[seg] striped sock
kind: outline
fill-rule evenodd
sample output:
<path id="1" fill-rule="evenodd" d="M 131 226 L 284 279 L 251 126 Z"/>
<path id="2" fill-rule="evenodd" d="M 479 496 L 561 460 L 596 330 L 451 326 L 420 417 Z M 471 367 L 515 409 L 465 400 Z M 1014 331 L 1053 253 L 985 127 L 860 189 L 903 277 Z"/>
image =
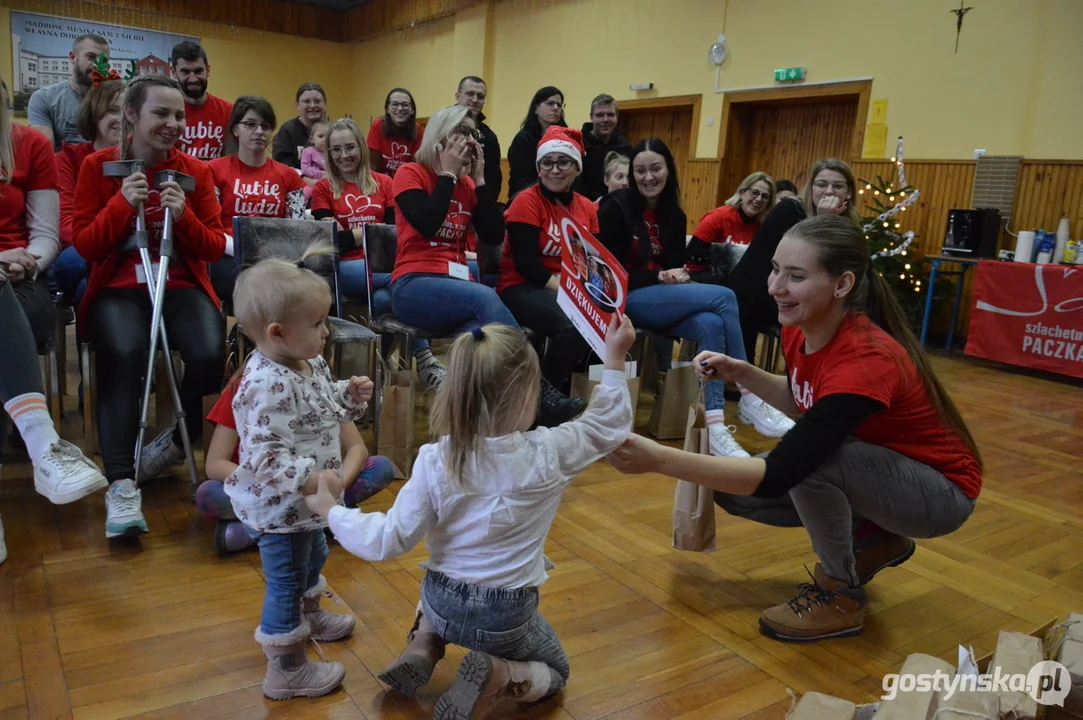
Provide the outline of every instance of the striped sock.
<path id="1" fill-rule="evenodd" d="M 715 426 L 725 426 L 724 411 L 725 410 L 720 409 L 716 410 L 707 410 L 705 413 L 705 418 L 708 428 Z"/>
<path id="2" fill-rule="evenodd" d="M 28 393 L 11 398 L 3 407 L 15 423 L 26 446 L 29 456 L 33 462 L 42 457 L 48 448 L 59 439 L 48 411 L 45 396 L 39 393 Z"/>
<path id="3" fill-rule="evenodd" d="M 742 385 L 738 383 L 737 386 L 742 396 L 743 397 L 747 396 L 751 394 L 749 390 L 748 390 Z"/>

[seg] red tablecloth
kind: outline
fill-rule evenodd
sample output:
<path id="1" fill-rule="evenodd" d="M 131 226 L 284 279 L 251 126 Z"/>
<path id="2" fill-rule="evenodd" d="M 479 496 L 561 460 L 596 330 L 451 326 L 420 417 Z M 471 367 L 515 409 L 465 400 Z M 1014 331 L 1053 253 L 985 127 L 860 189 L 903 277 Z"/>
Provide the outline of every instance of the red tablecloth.
<path id="1" fill-rule="evenodd" d="M 974 303 L 971 315 L 966 350 L 967 354 L 1002 362 L 1077 377 L 1083 377 L 1083 266 L 1043 265 L 988 260 L 978 263 L 973 291 Z"/>

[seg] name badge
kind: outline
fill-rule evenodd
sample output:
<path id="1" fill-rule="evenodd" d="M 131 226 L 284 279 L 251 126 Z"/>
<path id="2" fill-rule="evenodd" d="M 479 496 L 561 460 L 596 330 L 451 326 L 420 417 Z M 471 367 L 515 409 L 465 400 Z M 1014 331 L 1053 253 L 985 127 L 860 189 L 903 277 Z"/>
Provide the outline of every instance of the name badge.
<path id="1" fill-rule="evenodd" d="M 135 266 L 137 284 L 147 284 L 147 280 L 144 268 L 141 264 Z M 152 271 L 155 275 L 155 279 L 157 279 L 159 271 L 160 265 L 159 263 L 152 263 Z M 166 279 L 168 283 L 169 274 L 167 270 Z"/>
<path id="2" fill-rule="evenodd" d="M 450 277 L 470 281 L 470 274 L 468 266 L 462 263 L 450 262 L 448 264 L 448 270 Z"/>

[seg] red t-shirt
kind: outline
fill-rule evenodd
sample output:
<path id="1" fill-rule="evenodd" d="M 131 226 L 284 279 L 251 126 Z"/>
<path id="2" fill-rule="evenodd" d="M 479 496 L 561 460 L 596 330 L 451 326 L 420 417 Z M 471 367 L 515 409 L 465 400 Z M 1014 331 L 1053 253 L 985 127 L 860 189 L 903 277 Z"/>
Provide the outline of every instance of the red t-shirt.
<path id="1" fill-rule="evenodd" d="M 536 184 L 517 194 L 505 213 L 505 223 L 524 223 L 540 228 L 538 239 L 541 262 L 552 275 L 560 276 L 562 245 L 557 210 L 553 203 L 542 194 L 540 186 Z M 598 234 L 597 206 L 580 194 L 574 192 L 568 212 L 594 235 Z M 505 241 L 500 264 L 500 276 L 497 288 L 498 292 L 520 285 L 526 282 L 517 270 L 509 242 Z"/>
<path id="2" fill-rule="evenodd" d="M 393 280 L 412 273 L 450 274 L 449 263 L 465 264 L 466 236 L 472 222 L 471 218 L 476 202 L 475 185 L 471 178 L 465 177 L 458 180 L 454 189 L 448 212 L 440 229 L 434 237 L 425 237 L 411 225 L 402 212 L 396 212 L 397 238 L 397 254 Z M 436 185 L 438 178 L 429 168 L 416 163 L 408 163 L 400 168 L 393 181 L 393 193 L 396 198 L 405 191 L 420 189 L 430 196 Z"/>
<path id="3" fill-rule="evenodd" d="M 17 123 L 12 123 L 12 136 L 14 168 L 10 182 L 0 182 L 0 250 L 27 247 L 29 240 L 29 231 L 26 220 L 26 195 L 30 192 L 40 190 L 57 190 L 57 166 L 51 143 L 42 133 Z"/>
<path id="4" fill-rule="evenodd" d="M 656 211 L 648 207 L 643 213 L 643 223 L 646 224 L 651 246 L 651 260 L 645 269 L 658 271 L 662 270 L 657 260 L 662 256 L 664 249 L 660 239 Z M 633 238 L 631 250 L 632 259 L 638 258 L 640 238 L 639 233 L 639 225 L 633 228 Z"/>
<path id="5" fill-rule="evenodd" d="M 383 116 L 374 120 L 367 137 L 367 144 L 370 151 L 374 156 L 372 160 L 374 168 L 382 167 L 384 174 L 394 177 L 401 166 L 412 161 L 421 144 L 423 134 L 420 127 L 416 134 L 416 140 L 412 142 L 401 136 L 387 137 L 383 132 L 384 120 Z M 382 158 L 382 165 L 378 165 L 376 161 L 377 157 Z"/>
<path id="6" fill-rule="evenodd" d="M 232 402 L 239 386 L 239 375 L 227 383 L 218 399 L 206 417 L 209 422 L 236 431 L 236 423 L 232 408 Z M 239 465 L 239 438 L 231 458 L 232 462 Z"/>
<path id="7" fill-rule="evenodd" d="M 177 148 L 193 157 L 205 160 L 211 160 L 222 156 L 229 120 L 233 107 L 232 103 L 207 93 L 205 102 L 199 106 L 186 104 L 185 132 L 177 143 Z"/>
<path id="8" fill-rule="evenodd" d="M 751 243 L 761 223 L 755 218 L 747 222 L 743 218 L 737 207 L 727 205 L 723 205 L 703 215 L 693 234 L 697 238 L 708 243 L 721 243 L 728 242 L 741 245 L 747 245 Z M 704 271 L 710 269 L 708 265 L 700 263 L 688 262 L 687 266 L 690 271 Z"/>
<path id="9" fill-rule="evenodd" d="M 887 409 L 869 416 L 853 435 L 863 441 L 888 448 L 937 470 L 969 497 L 976 498 L 980 492 L 982 481 L 980 464 L 958 435 L 944 425 L 925 390 L 915 366 L 904 347 L 861 313 L 847 318 L 827 346 L 810 355 L 803 352 L 805 338 L 800 328 L 788 326 L 782 328 L 782 339 L 794 399 L 800 409 L 806 412 L 818 399 L 835 394 L 856 394 L 884 403 Z"/>
<path id="10" fill-rule="evenodd" d="M 262 167 L 252 167 L 242 162 L 236 154 L 212 160 L 208 165 L 214 178 L 215 186 L 221 208 L 222 226 L 226 233 L 232 234 L 233 218 L 237 216 L 283 218 L 288 216 L 287 196 L 293 192 L 303 191 L 305 184 L 295 169 L 268 158 Z"/>
<path id="11" fill-rule="evenodd" d="M 342 196 L 333 198 L 329 179 L 325 177 L 317 182 L 313 187 L 311 211 L 330 210 L 342 229 L 358 229 L 369 223 L 384 223 L 386 209 L 394 208 L 393 182 L 390 176 L 373 171 L 372 175 L 378 186 L 376 191 L 371 195 L 365 195 L 356 183 L 348 183 L 344 186 Z M 358 248 L 343 256 L 342 260 L 364 259 L 364 248 Z"/>
<path id="12" fill-rule="evenodd" d="M 75 189 L 82 162 L 89 154 L 95 152 L 94 144 L 89 142 L 71 145 L 65 142 L 56 154 L 57 175 L 60 205 L 60 216 L 59 235 L 62 247 L 71 246 L 74 233 L 73 225 Z"/>

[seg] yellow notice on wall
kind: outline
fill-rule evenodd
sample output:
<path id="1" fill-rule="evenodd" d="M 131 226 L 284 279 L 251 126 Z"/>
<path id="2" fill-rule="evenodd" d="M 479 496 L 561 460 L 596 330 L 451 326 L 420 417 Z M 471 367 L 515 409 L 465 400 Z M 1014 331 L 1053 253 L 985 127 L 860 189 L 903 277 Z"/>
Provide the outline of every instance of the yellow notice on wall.
<path id="1" fill-rule="evenodd" d="M 884 123 L 868 123 L 865 130 L 863 149 L 862 154 L 862 158 L 883 158 L 885 155 L 887 135 L 887 125 Z"/>
<path id="2" fill-rule="evenodd" d="M 870 123 L 886 123 L 888 108 L 888 98 L 874 99 L 871 104 L 871 112 L 869 120 Z"/>

